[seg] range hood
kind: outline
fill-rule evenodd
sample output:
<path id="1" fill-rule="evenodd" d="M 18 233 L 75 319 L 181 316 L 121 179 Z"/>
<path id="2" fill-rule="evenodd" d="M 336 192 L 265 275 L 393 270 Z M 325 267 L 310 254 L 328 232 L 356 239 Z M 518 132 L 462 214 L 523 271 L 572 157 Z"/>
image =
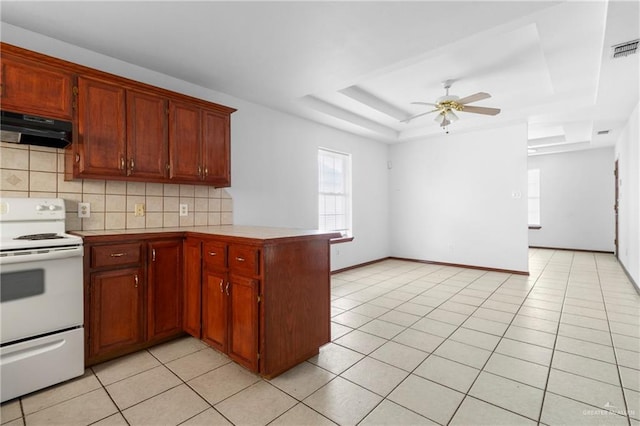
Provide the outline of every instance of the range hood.
<path id="1" fill-rule="evenodd" d="M 25 114 L 16 113 L 7 111 L 0 111 L 0 139 L 4 142 L 34 145 L 57 148 L 65 148 L 71 143 L 72 137 L 72 123 L 65 121 Z"/>

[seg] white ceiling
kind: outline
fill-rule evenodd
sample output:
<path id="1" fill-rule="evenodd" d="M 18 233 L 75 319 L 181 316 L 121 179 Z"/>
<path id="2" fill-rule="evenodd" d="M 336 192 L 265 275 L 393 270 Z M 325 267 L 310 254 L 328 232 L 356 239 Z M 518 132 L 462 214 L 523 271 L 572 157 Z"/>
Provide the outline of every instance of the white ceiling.
<path id="1" fill-rule="evenodd" d="M 0 4 L 1 21 L 205 87 L 387 143 L 395 143 L 443 133 L 431 114 L 403 124 L 400 119 L 428 110 L 410 102 L 417 101 L 432 102 L 444 93 L 441 81 L 454 79 L 450 93 L 463 97 L 483 90 L 493 96 L 476 105 L 501 108 L 501 114 L 494 117 L 461 112 L 459 121 L 449 126 L 452 133 L 517 122 L 529 122 L 529 144 L 539 153 L 611 146 L 639 98 L 640 54 L 612 60 L 610 46 L 640 38 L 640 1 L 506 1 L 271 2 L 153 1 L 131 2 L 23 2 L 3 0 Z M 600 130 L 612 130 L 608 135 L 595 135 Z"/>

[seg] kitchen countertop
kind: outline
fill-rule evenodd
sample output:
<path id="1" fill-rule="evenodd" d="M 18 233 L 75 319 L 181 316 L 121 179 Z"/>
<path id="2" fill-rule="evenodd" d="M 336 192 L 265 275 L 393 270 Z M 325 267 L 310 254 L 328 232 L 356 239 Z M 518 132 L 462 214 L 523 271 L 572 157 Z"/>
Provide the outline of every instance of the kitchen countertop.
<path id="1" fill-rule="evenodd" d="M 204 234 L 227 237 L 246 238 L 261 240 L 271 240 L 301 237 L 326 236 L 330 239 L 339 238 L 341 234 L 331 231 L 309 230 L 302 229 L 236 225 L 220 225 L 218 226 L 199 226 L 187 227 L 153 228 L 127 229 L 117 230 L 75 231 L 69 231 L 69 233 L 83 237 L 117 236 L 128 235 L 140 235 L 164 233 L 193 233 Z"/>

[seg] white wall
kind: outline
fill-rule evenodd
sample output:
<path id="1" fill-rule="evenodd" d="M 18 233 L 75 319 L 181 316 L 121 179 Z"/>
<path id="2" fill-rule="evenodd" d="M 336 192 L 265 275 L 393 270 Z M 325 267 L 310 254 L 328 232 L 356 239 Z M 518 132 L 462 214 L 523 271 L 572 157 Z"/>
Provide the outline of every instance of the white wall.
<path id="1" fill-rule="evenodd" d="M 540 190 L 541 230 L 529 230 L 529 246 L 614 252 L 614 246 L 614 157 L 613 147 L 599 149 L 579 151 L 548 155 L 534 156 L 529 158 L 529 169 L 540 169 Z"/>
<path id="2" fill-rule="evenodd" d="M 619 176 L 619 259 L 633 279 L 636 286 L 640 286 L 640 164 L 640 104 L 637 104 L 627 124 L 616 144 L 615 151 L 615 158 L 618 159 Z"/>
<path id="3" fill-rule="evenodd" d="M 321 147 L 352 154 L 352 218 L 354 241 L 332 246 L 332 269 L 339 269 L 389 256 L 388 227 L 388 194 L 387 145 L 362 138 L 256 105 L 246 105 L 232 115 L 232 187 L 229 191 L 234 199 L 234 223 L 305 228 L 318 228 L 317 165 L 317 149 Z"/>
<path id="4" fill-rule="evenodd" d="M 527 211 L 527 128 L 525 123 L 506 127 L 456 135 L 453 127 L 449 135 L 391 146 L 390 152 L 392 166 L 390 182 L 391 222 L 391 255 L 400 257 L 528 272 Z"/>
<path id="5" fill-rule="evenodd" d="M 227 190 L 233 196 L 235 224 L 244 224 L 306 228 L 317 228 L 317 148 L 321 146 L 353 154 L 353 222 L 355 241 L 332 246 L 332 269 L 338 269 L 389 256 L 388 228 L 387 145 L 342 132 L 296 117 L 267 108 L 103 55 L 3 23 L 2 28 L 2 41 L 100 70 L 239 109 L 232 116 L 231 134 L 232 140 L 232 187 Z"/>

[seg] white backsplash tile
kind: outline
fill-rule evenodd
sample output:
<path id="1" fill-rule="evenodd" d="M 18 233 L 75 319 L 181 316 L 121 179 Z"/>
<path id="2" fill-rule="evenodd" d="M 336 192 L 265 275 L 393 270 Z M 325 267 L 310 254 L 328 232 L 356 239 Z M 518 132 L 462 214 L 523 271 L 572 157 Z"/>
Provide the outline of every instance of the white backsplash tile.
<path id="1" fill-rule="evenodd" d="M 225 190 L 207 186 L 186 184 L 170 184 L 84 179 L 64 181 L 64 166 L 65 150 L 51 148 L 19 145 L 0 142 L 0 195 L 4 197 L 58 197 L 65 200 L 66 220 L 66 230 L 140 229 L 147 228 L 233 224 L 233 204 L 230 196 Z M 83 219 L 77 217 L 78 202 L 90 202 L 91 217 Z M 145 216 L 139 217 L 134 216 L 133 211 L 135 203 L 145 203 Z M 179 216 L 179 204 L 187 204 L 189 212 L 187 216 Z"/>

